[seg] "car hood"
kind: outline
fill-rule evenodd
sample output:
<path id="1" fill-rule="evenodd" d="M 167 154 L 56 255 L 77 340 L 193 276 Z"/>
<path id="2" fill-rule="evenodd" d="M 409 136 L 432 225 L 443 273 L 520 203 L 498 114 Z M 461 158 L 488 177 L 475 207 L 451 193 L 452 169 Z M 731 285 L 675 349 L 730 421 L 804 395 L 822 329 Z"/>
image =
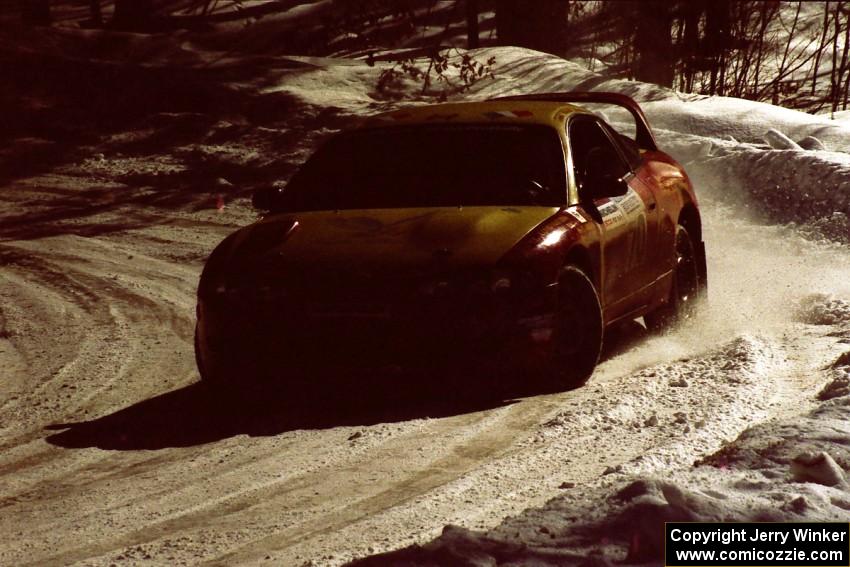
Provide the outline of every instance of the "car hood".
<path id="1" fill-rule="evenodd" d="M 233 235 L 228 256 L 238 263 L 321 268 L 344 271 L 347 267 L 377 271 L 415 268 L 436 263 L 445 266 L 492 266 L 527 234 L 559 210 L 555 207 L 448 207 L 421 209 L 386 209 L 308 212 L 271 215 Z"/>

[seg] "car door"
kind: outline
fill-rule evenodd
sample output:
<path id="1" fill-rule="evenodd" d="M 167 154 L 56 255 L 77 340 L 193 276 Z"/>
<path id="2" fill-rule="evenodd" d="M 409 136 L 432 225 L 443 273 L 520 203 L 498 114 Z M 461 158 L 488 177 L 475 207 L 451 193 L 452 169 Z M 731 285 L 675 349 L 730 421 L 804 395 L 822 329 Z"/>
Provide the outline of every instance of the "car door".
<path id="1" fill-rule="evenodd" d="M 641 308 L 644 304 L 647 288 L 656 280 L 652 262 L 658 229 L 658 210 L 653 191 L 635 175 L 624 151 L 615 140 L 616 133 L 593 116 L 581 115 L 573 118 L 569 125 L 570 150 L 581 203 L 599 225 L 601 234 L 602 293 L 607 322 L 615 320 Z M 624 195 L 596 198 L 594 189 L 588 185 L 588 169 L 599 166 L 593 164 L 594 156 L 606 155 L 605 167 L 610 167 L 613 173 L 622 178 L 626 185 Z"/>
<path id="2" fill-rule="evenodd" d="M 643 273 L 641 279 L 646 281 L 651 286 L 658 283 L 658 279 L 669 270 L 668 251 L 670 247 L 666 245 L 664 225 L 670 209 L 669 202 L 665 192 L 661 191 L 658 180 L 650 174 L 649 162 L 640 151 L 635 141 L 631 137 L 620 134 L 603 121 L 601 125 L 618 147 L 629 164 L 633 175 L 628 182 L 630 187 L 640 197 L 644 204 L 647 224 L 646 247 L 641 269 Z M 645 290 L 648 295 L 653 290 Z"/>

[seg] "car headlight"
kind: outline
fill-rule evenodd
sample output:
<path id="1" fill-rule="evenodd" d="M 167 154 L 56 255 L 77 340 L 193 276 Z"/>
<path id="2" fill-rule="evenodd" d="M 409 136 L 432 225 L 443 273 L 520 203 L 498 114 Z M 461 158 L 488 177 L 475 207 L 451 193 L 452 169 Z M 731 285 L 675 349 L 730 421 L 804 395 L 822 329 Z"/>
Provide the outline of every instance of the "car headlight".
<path id="1" fill-rule="evenodd" d="M 297 220 L 282 219 L 271 221 L 261 221 L 230 234 L 213 250 L 206 262 L 201 275 L 198 290 L 199 296 L 220 296 L 231 291 L 233 277 L 250 269 L 251 263 L 274 247 L 283 243 L 297 231 L 300 225 Z"/>

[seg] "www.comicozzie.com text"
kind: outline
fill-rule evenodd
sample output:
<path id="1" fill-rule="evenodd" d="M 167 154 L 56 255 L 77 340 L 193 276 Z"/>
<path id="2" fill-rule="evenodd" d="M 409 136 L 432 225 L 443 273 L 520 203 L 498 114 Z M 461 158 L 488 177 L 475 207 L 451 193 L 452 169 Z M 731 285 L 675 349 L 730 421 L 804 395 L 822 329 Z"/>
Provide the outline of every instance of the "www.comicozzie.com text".
<path id="1" fill-rule="evenodd" d="M 772 530 L 768 528 L 742 528 L 730 530 L 695 530 L 691 531 L 674 528 L 670 533 L 671 540 L 677 542 L 682 541 L 696 544 L 703 543 L 721 543 L 725 545 L 734 542 L 774 542 L 786 544 L 792 534 L 796 542 L 837 542 L 846 541 L 847 532 L 843 530 L 824 529 L 816 530 L 809 528 L 794 529 L 790 532 L 782 530 Z"/>

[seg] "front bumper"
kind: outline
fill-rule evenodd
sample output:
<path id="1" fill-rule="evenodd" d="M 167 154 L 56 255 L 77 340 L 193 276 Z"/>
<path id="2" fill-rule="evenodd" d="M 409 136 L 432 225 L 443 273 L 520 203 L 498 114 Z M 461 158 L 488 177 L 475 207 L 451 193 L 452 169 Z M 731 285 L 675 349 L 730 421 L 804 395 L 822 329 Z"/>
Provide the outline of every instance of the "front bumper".
<path id="1" fill-rule="evenodd" d="M 480 367 L 498 368 L 524 362 L 549 346 L 556 293 L 553 285 L 529 298 L 456 297 L 443 300 L 408 299 L 404 301 L 310 301 L 263 297 L 258 292 L 240 297 L 219 297 L 199 301 L 196 349 L 199 366 L 205 378 L 229 381 L 253 377 L 274 379 L 317 368 L 332 369 L 377 368 L 392 366 L 427 368 L 455 367 L 470 364 Z"/>

